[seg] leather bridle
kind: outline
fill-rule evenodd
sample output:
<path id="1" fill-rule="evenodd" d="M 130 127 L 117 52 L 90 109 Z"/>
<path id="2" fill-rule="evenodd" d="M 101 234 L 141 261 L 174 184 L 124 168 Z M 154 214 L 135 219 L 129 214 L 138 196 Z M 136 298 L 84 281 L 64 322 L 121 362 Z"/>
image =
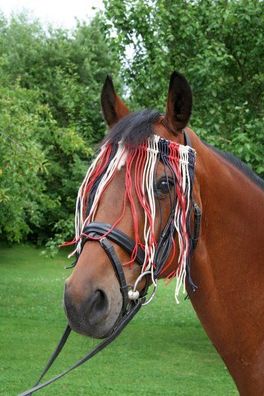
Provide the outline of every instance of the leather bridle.
<path id="1" fill-rule="evenodd" d="M 77 262 L 80 254 L 86 242 L 90 240 L 97 241 L 105 252 L 115 272 L 119 284 L 123 302 L 121 310 L 116 322 L 111 333 L 99 344 L 83 358 L 62 373 L 41 384 L 40 381 L 49 369 L 59 354 L 66 342 L 71 331 L 70 325 L 67 326 L 59 343 L 34 387 L 27 391 L 18 396 L 28 396 L 54 382 L 88 360 L 104 348 L 115 339 L 135 315 L 146 301 L 146 296 L 151 280 L 148 271 L 144 289 L 137 293 L 137 298 L 131 298 L 129 293 L 131 286 L 127 284 L 122 264 L 118 256 L 112 243 L 116 244 L 122 248 L 125 252 L 131 255 L 135 247 L 135 242 L 119 229 L 113 227 L 109 224 L 97 222 L 92 222 L 85 227 L 82 232 L 82 239 L 81 250 L 77 257 L 73 267 Z M 155 257 L 155 270 L 152 275 L 157 279 L 163 268 L 169 256 L 171 249 L 171 233 L 175 234 L 173 227 L 173 207 L 166 223 L 161 233 L 157 245 Z M 190 246 L 187 270 L 188 280 L 194 292 L 197 286 L 192 282 L 190 274 L 190 258 L 197 244 L 199 236 L 201 217 L 201 211 L 198 205 L 192 200 L 192 204 L 193 216 L 189 215 L 187 227 L 190 235 Z M 142 268 L 145 256 L 143 249 L 138 246 L 136 255 L 134 261 Z M 192 146 L 189 137 L 184 130 L 184 137 L 185 145 Z M 191 232 L 191 217 L 193 217 L 193 226 Z"/>
<path id="2" fill-rule="evenodd" d="M 135 247 L 135 242 L 123 232 L 109 224 L 98 222 L 93 222 L 84 227 L 82 234 L 82 249 L 85 243 L 90 240 L 98 241 L 108 257 L 112 265 L 119 283 L 123 302 L 121 312 L 121 317 L 125 313 L 130 302 L 128 293 L 131 286 L 127 285 L 122 264 L 119 259 L 111 242 L 117 244 L 127 253 L 131 255 Z M 171 248 L 171 240 L 170 236 L 175 234 L 175 230 L 173 226 L 174 208 L 173 204 L 166 224 L 163 228 L 158 241 L 154 262 L 155 262 L 155 270 L 153 274 L 154 280 L 158 278 L 170 254 Z M 192 198 L 193 224 L 193 229 L 191 232 L 191 212 L 189 215 L 187 227 L 190 235 L 190 242 L 189 257 L 187 269 L 189 283 L 194 291 L 196 287 L 191 278 L 190 271 L 190 257 L 197 244 L 199 236 L 201 216 L 201 211 L 198 205 Z M 144 264 L 145 252 L 138 245 L 136 255 L 134 260 L 141 268 Z M 152 282 L 147 276 L 145 288 L 138 294 L 138 300 L 146 296 L 149 284 Z M 184 141 L 185 145 L 192 147 L 190 139 L 186 131 L 183 131 Z M 194 173 L 191 177 L 191 187 L 193 184 Z M 92 199 L 89 199 L 88 210 L 92 203 Z"/>

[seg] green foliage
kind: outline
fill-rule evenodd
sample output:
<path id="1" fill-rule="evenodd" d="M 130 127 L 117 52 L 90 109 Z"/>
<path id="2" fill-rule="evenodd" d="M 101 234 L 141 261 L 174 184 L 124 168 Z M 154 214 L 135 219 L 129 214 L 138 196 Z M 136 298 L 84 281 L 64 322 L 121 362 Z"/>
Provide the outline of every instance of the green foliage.
<path id="1" fill-rule="evenodd" d="M 131 54 L 123 69 L 123 77 L 131 92 L 130 103 L 132 107 L 155 107 L 164 110 L 169 76 L 173 70 L 178 70 L 186 75 L 192 86 L 194 97 L 194 111 L 191 123 L 193 128 L 207 141 L 225 150 L 233 152 L 250 165 L 261 175 L 263 175 L 264 135 L 264 68 L 263 64 L 264 50 L 264 23 L 263 2 L 258 0 L 240 0 L 236 1 L 218 0 L 213 1 L 205 0 L 192 1 L 186 0 L 136 0 L 132 2 L 120 0 L 106 0 L 106 24 L 115 37 L 114 46 L 119 48 L 119 56 L 122 60 L 126 54 Z"/>
<path id="2" fill-rule="evenodd" d="M 40 146 L 34 137 L 35 130 L 39 127 L 41 120 L 38 107 L 35 107 L 36 95 L 23 89 L 15 86 L 12 91 L 7 88 L 0 88 L 0 106 L 1 110 L 0 125 L 0 202 L 1 206 L 0 217 L 0 232 L 10 241 L 19 241 L 22 235 L 27 235 L 30 230 L 29 223 L 37 227 L 41 221 L 40 211 L 41 206 L 51 206 L 52 202 L 49 201 L 49 197 L 45 196 L 43 185 L 39 176 L 47 171 L 47 165 L 45 156 L 42 151 Z"/>
<path id="3" fill-rule="evenodd" d="M 10 19 L 9 23 L 0 15 L 0 198 L 1 202 L 0 223 L 0 238 L 12 242 L 29 238 L 38 243 L 42 243 L 53 237 L 53 242 L 49 241 L 49 247 L 54 246 L 73 235 L 73 220 L 76 192 L 94 152 L 93 146 L 103 138 L 105 128 L 100 112 L 100 91 L 107 72 L 118 69 L 114 60 L 109 51 L 101 20 L 98 16 L 89 24 L 79 24 L 72 34 L 63 30 L 52 30 L 46 33 L 37 22 L 30 22 L 25 15 Z"/>
<path id="4" fill-rule="evenodd" d="M 264 23 L 263 2 L 258 0 L 200 0 L 196 1 L 184 0 L 105 0 L 105 13 L 97 16 L 89 23 L 79 23 L 73 32 L 59 29 L 44 30 L 38 22 L 29 20 L 26 15 L 16 16 L 8 22 L 0 13 L 0 238 L 10 242 L 30 239 L 40 244 L 47 241 L 51 252 L 55 253 L 57 244 L 72 237 L 75 199 L 77 190 L 93 154 L 95 145 L 103 138 L 105 127 L 101 116 L 99 95 L 106 75 L 110 73 L 114 75 L 119 92 L 124 92 L 132 108 L 150 107 L 164 110 L 169 76 L 174 69 L 183 72 L 191 83 L 194 96 L 194 110 L 191 122 L 193 129 L 206 141 L 220 148 L 234 153 L 247 163 L 260 175 L 264 175 L 263 157 L 264 153 L 264 104 L 263 27 Z"/>

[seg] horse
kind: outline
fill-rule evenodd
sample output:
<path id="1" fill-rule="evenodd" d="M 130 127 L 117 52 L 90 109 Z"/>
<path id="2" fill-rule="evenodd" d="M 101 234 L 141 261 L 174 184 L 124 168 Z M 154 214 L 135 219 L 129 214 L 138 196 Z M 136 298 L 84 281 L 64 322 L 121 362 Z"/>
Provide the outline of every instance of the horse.
<path id="1" fill-rule="evenodd" d="M 83 335 L 103 339 L 114 329 L 130 302 L 145 296 L 147 287 L 152 283 L 156 289 L 158 279 L 176 277 L 176 300 L 181 287 L 185 288 L 202 325 L 228 369 L 241 395 L 264 396 L 264 268 L 263 264 L 264 206 L 264 182 L 239 160 L 231 154 L 223 152 L 205 143 L 187 126 L 192 112 L 192 93 L 189 83 L 181 73 L 174 72 L 170 79 L 165 114 L 149 109 L 131 112 L 116 92 L 111 78 L 107 77 L 101 93 L 101 102 L 103 115 L 109 128 L 98 155 L 89 169 L 79 190 L 76 207 L 76 251 L 78 259 L 71 276 L 65 282 L 64 301 L 65 311 L 71 328 Z"/>

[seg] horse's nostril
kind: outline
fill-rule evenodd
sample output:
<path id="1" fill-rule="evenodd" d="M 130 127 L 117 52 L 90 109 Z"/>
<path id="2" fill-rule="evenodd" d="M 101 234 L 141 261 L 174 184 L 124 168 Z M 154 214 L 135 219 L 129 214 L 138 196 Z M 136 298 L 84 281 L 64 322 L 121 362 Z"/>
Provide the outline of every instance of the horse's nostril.
<path id="1" fill-rule="evenodd" d="M 108 301 L 105 293 L 101 290 L 96 290 L 95 295 L 94 308 L 96 311 L 100 311 L 104 309 L 105 309 L 106 306 L 108 306 Z"/>
<path id="2" fill-rule="evenodd" d="M 80 333 L 85 334 L 93 334 L 93 330 L 94 331 L 100 327 L 100 328 L 104 329 L 106 324 L 106 320 L 110 310 L 110 303 L 108 299 L 107 295 L 103 290 L 99 289 L 92 291 L 90 289 L 90 293 L 80 299 L 80 295 L 75 292 L 73 288 L 66 287 L 65 290 L 64 299 L 65 311 L 67 315 L 71 328 Z M 106 330 L 102 330 L 104 335 L 105 331 Z"/>
<path id="3" fill-rule="evenodd" d="M 108 299 L 104 291 L 97 289 L 89 299 L 86 304 L 86 309 L 85 309 L 89 323 L 92 325 L 94 325 L 98 323 L 104 319 L 107 315 L 109 306 Z"/>

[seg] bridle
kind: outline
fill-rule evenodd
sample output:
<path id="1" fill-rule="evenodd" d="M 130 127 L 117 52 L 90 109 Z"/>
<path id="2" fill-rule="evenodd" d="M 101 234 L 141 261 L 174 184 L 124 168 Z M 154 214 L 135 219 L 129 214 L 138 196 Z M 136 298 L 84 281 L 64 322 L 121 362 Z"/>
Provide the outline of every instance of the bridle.
<path id="1" fill-rule="evenodd" d="M 68 324 L 58 345 L 34 387 L 19 396 L 27 396 L 49 385 L 79 366 L 88 360 L 104 348 L 116 338 L 145 303 L 149 285 L 157 280 L 169 256 L 171 249 L 171 240 L 170 235 L 176 231 L 172 229 L 173 207 L 166 223 L 159 238 L 155 255 L 155 271 L 151 274 L 149 270 L 141 274 L 138 280 L 141 280 L 145 275 L 146 279 L 144 288 L 140 291 L 137 290 L 138 281 L 134 286 L 134 288 L 127 284 L 122 264 L 112 243 L 116 244 L 128 254 L 131 255 L 135 247 L 135 241 L 120 230 L 109 224 L 98 222 L 92 222 L 83 228 L 81 243 L 81 249 L 77 256 L 73 266 L 77 263 L 79 257 L 86 242 L 90 240 L 97 241 L 105 252 L 113 268 L 120 287 L 120 292 L 122 296 L 122 308 L 111 333 L 99 344 L 83 358 L 69 368 L 50 380 L 40 384 L 41 380 L 49 369 L 59 354 L 66 342 L 71 332 L 71 328 Z M 193 291 L 197 288 L 191 279 L 190 270 L 190 258 L 197 244 L 199 236 L 201 217 L 201 210 L 191 197 L 192 206 L 189 214 L 187 227 L 190 235 L 190 244 L 187 269 L 188 281 Z M 134 260 L 141 268 L 144 263 L 145 253 L 141 247 L 138 247 Z M 184 130 L 183 132 L 185 145 L 191 146 L 190 138 Z M 193 217 L 193 226 L 191 232 L 191 218 Z"/>
<path id="2" fill-rule="evenodd" d="M 135 247 L 135 241 L 133 240 L 120 230 L 109 224 L 98 222 L 93 222 L 84 227 L 82 234 L 82 239 L 81 252 L 85 243 L 90 240 L 99 242 L 109 259 L 112 265 L 118 280 L 123 301 L 121 313 L 125 312 L 130 301 L 136 299 L 144 298 L 147 293 L 149 284 L 157 279 L 170 254 L 171 248 L 171 238 L 169 238 L 170 233 L 176 234 L 172 226 L 172 222 L 174 214 L 174 206 L 173 204 L 166 223 L 161 232 L 157 245 L 155 257 L 155 265 L 156 267 L 151 279 L 147 277 L 145 286 L 143 290 L 134 294 L 131 293 L 131 286 L 127 285 L 122 264 L 119 259 L 111 242 L 115 243 L 127 253 L 131 255 Z M 198 242 L 201 216 L 201 210 L 195 201 L 191 198 L 193 217 L 193 231 L 190 230 L 191 216 L 191 212 L 188 219 L 188 231 L 191 236 L 190 239 L 189 260 Z M 144 250 L 139 246 L 133 261 L 141 267 L 143 266 L 145 254 Z M 196 287 L 191 278 L 190 273 L 190 259 L 187 267 L 189 283 L 194 291 Z M 191 147 L 191 142 L 187 133 L 183 129 L 184 145 Z M 93 200 L 90 199 L 87 210 L 89 213 L 89 208 Z M 190 182 L 193 185 L 194 173 Z M 74 266 L 78 260 L 78 254 L 76 259 Z"/>

